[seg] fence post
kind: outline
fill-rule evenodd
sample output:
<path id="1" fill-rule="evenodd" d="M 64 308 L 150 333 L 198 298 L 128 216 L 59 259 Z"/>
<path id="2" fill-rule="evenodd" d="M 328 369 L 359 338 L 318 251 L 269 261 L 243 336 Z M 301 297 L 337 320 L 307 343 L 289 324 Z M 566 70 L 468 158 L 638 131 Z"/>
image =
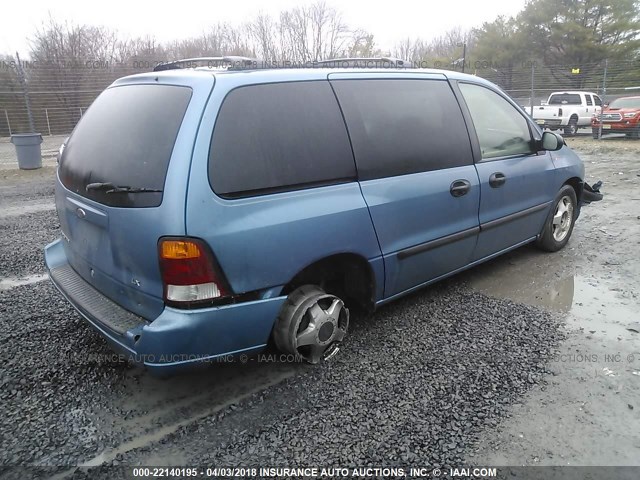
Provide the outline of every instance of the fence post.
<path id="1" fill-rule="evenodd" d="M 23 90 L 25 104 L 27 111 L 28 119 L 29 123 L 30 133 L 35 133 L 35 127 L 31 107 L 26 78 L 22 64 L 20 60 L 18 52 L 16 52 L 18 78 Z"/>
<path id="2" fill-rule="evenodd" d="M 49 109 L 45 108 L 45 113 L 47 124 L 49 136 L 51 136 L 51 131 L 49 118 L 48 114 L 48 110 Z"/>
<path id="3" fill-rule="evenodd" d="M 9 136 L 12 136 L 12 132 L 10 123 L 8 113 L 6 109 L 4 109 L 5 116 L 7 123 L 9 132 Z"/>
<path id="4" fill-rule="evenodd" d="M 605 101 L 606 93 L 606 81 L 607 75 L 608 59 L 605 59 L 605 63 L 603 79 L 603 83 L 601 99 L 602 103 L 601 110 L 599 117 L 598 140 L 602 140 L 602 131 L 603 113 Z"/>
<path id="5" fill-rule="evenodd" d="M 530 103 L 530 116 L 533 117 L 534 91 L 534 78 L 535 64 L 532 60 L 531 67 L 531 82 Z"/>
<path id="6" fill-rule="evenodd" d="M 82 118 L 83 113 L 82 108 L 83 107 L 79 107 L 80 113 L 80 118 Z"/>

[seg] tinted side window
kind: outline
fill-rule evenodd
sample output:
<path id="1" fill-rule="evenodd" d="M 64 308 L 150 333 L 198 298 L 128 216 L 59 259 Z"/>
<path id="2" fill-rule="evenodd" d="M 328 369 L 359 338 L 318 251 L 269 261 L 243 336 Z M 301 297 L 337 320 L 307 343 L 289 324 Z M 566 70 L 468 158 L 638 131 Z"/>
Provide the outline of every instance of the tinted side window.
<path id="1" fill-rule="evenodd" d="M 87 184 L 109 182 L 119 186 L 142 187 L 155 190 L 163 190 L 170 159 L 176 138 L 193 91 L 187 87 L 159 85 L 127 85 L 107 89 L 96 99 L 79 122 L 69 140 L 61 160 L 59 175 L 62 182 L 67 188 L 83 196 L 106 205 L 122 207 L 140 207 L 159 206 L 162 200 L 162 192 L 149 192 L 134 194 L 119 194 L 109 193 L 105 190 L 86 190 Z"/>
<path id="2" fill-rule="evenodd" d="M 448 83 L 440 80 L 374 79 L 370 80 L 340 80 L 332 82 L 344 113 L 354 149 L 359 176 L 362 180 L 414 173 L 471 164 L 472 158 L 470 143 L 460 108 Z"/>
<path id="3" fill-rule="evenodd" d="M 355 178 L 355 165 L 344 122 L 331 87 L 327 81 L 313 81 L 245 86 L 231 91 L 222 104 L 214 130 L 210 149 L 209 168 L 209 179 L 214 192 L 224 196 L 242 196 L 284 189 L 299 188 L 312 184 L 329 183 Z"/>
<path id="4" fill-rule="evenodd" d="M 593 96 L 594 100 L 596 106 L 601 106 L 602 104 L 602 102 L 599 96 L 595 95 Z"/>
<path id="5" fill-rule="evenodd" d="M 586 103 L 586 105 L 590 106 L 593 105 L 592 99 L 591 95 L 585 95 Z"/>
<path id="6" fill-rule="evenodd" d="M 475 84 L 460 83 L 459 85 L 470 112 L 480 145 L 483 159 L 533 153 L 532 148 L 531 135 L 528 124 L 525 118 L 516 108 L 500 95 L 487 88 Z"/>

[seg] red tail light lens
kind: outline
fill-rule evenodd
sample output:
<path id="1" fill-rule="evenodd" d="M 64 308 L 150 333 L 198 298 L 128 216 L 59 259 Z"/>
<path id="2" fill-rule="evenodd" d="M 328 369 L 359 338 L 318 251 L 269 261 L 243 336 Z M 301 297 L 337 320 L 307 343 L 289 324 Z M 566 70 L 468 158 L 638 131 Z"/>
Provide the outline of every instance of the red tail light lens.
<path id="1" fill-rule="evenodd" d="M 159 241 L 159 256 L 160 266 L 164 287 L 164 297 L 167 304 L 178 306 L 189 306 L 206 302 L 228 296 L 231 292 L 208 246 L 198 239 L 184 238 L 166 238 Z"/>

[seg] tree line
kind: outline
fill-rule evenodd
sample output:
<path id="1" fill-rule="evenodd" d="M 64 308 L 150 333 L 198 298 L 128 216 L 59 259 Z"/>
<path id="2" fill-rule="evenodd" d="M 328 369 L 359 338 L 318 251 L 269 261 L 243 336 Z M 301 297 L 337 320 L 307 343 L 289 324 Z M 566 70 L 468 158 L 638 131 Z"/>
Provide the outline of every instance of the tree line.
<path id="1" fill-rule="evenodd" d="M 500 16 L 471 30 L 455 28 L 436 38 L 405 38 L 388 50 L 382 50 L 376 43 L 374 33 L 347 24 L 338 9 L 321 0 L 310 5 L 297 7 L 272 15 L 260 13 L 244 24 L 213 23 L 209 30 L 197 36 L 163 43 L 153 37 L 123 38 L 108 28 L 91 25 L 80 25 L 51 18 L 29 37 L 30 51 L 23 66 L 34 109 L 49 108 L 53 111 L 67 112 L 70 124 L 104 87 L 120 76 L 150 70 L 157 62 L 202 56 L 241 55 L 268 61 L 303 63 L 332 58 L 391 56 L 413 61 L 420 65 L 461 70 L 487 77 L 507 90 L 525 90 L 530 84 L 530 72 L 549 88 L 599 88 L 604 64 L 612 65 L 610 85 L 640 84 L 640 0 L 529 0 L 518 14 L 512 17 Z M 18 76 L 17 60 L 11 53 L 0 57 L 0 109 L 20 109 L 23 87 Z"/>

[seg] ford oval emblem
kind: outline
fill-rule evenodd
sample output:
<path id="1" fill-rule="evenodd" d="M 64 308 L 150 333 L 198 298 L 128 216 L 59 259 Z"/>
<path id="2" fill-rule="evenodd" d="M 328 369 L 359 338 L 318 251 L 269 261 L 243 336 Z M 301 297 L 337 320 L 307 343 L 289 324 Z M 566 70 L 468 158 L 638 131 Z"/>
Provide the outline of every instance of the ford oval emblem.
<path id="1" fill-rule="evenodd" d="M 79 208 L 76 209 L 76 214 L 78 218 L 82 219 L 86 217 L 86 213 L 85 210 L 79 207 Z"/>

